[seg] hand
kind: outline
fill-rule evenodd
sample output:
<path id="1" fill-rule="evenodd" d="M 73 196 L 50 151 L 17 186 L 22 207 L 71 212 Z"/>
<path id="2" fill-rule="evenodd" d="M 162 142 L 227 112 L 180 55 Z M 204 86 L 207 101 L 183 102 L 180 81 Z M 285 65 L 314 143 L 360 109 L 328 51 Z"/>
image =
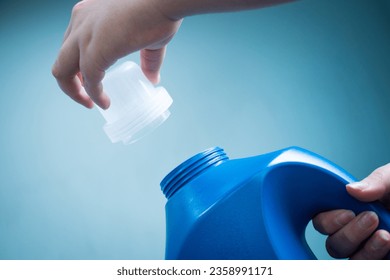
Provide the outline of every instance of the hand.
<path id="1" fill-rule="evenodd" d="M 154 83 L 158 83 L 160 78 L 160 70 L 164 57 L 166 46 L 177 32 L 184 17 L 197 14 L 260 8 L 291 1 L 293 0 L 248 0 L 244 1 L 230 0 L 133 0 L 84 0 L 74 6 L 70 22 L 65 34 L 63 44 L 56 61 L 53 66 L 52 73 L 56 78 L 59 85 L 64 92 L 77 102 L 89 108 L 93 108 L 93 102 L 105 109 L 109 107 L 110 102 L 108 96 L 104 94 L 101 82 L 107 69 L 120 58 L 135 51 L 141 50 L 141 68 L 148 79 Z"/>
<path id="2" fill-rule="evenodd" d="M 325 212 L 318 214 L 313 220 L 314 228 L 320 232 L 327 235 L 326 248 L 329 254 L 335 258 L 366 259 L 383 259 L 390 251 L 390 233 L 384 230 L 376 230 L 379 222 L 378 216 L 373 212 L 363 212 L 356 216 L 351 210 L 334 210 L 333 211 Z M 368 202 L 378 200 L 390 211 L 390 163 L 377 169 L 360 182 L 352 183 L 346 186 L 349 194 L 362 201 Z"/>
<path id="3" fill-rule="evenodd" d="M 104 94 L 101 82 L 107 69 L 120 58 L 141 49 L 141 67 L 146 76 L 154 83 L 159 83 L 159 72 L 164 57 L 166 45 L 172 38 L 180 27 L 181 19 L 171 19 L 161 11 L 158 4 L 161 0 L 84 0 L 74 6 L 70 22 L 65 34 L 63 44 L 56 61 L 52 68 L 52 72 L 62 90 L 74 100 L 88 108 L 92 108 L 94 103 L 105 109 L 109 107 L 110 102 L 108 96 Z"/>

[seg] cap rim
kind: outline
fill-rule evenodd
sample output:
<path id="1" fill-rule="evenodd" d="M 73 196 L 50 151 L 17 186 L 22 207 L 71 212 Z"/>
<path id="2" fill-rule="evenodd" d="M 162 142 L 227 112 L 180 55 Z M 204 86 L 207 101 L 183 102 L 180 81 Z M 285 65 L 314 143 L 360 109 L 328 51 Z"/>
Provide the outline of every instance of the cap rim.
<path id="1" fill-rule="evenodd" d="M 138 134 L 143 135 L 147 134 L 141 132 L 144 130 L 153 130 L 165 121 L 170 116 L 169 108 L 173 102 L 173 101 L 164 87 L 156 88 L 156 94 L 152 101 L 135 111 L 130 111 L 120 119 L 114 122 L 105 124 L 103 128 L 107 135 L 113 143 L 120 141 L 122 141 L 127 144 L 135 142 L 141 137 L 136 137 Z"/>

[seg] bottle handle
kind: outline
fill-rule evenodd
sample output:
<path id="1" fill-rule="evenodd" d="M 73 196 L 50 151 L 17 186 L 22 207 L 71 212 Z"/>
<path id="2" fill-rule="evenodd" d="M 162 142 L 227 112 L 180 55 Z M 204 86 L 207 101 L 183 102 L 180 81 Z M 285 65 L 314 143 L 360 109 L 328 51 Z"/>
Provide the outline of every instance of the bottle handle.
<path id="1" fill-rule="evenodd" d="M 312 259 L 316 258 L 306 242 L 305 235 L 306 226 L 316 214 L 333 209 L 350 209 L 357 214 L 366 211 L 375 211 L 379 217 L 380 221 L 378 228 L 390 231 L 390 212 L 377 202 L 367 203 L 359 201 L 348 194 L 345 185 L 356 180 L 340 168 L 326 160 L 305 150 L 303 159 L 294 154 L 293 158 L 302 160 L 296 162 L 289 161 L 279 162 L 271 166 L 262 176 L 262 198 L 264 219 L 269 237 L 275 248 L 275 252 L 279 259 Z"/>

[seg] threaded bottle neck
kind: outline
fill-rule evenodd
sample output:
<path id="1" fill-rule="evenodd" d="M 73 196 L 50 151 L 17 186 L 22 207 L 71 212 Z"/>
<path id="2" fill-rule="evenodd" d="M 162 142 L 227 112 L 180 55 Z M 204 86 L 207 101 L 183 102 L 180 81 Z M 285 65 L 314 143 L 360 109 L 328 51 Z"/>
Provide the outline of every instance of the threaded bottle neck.
<path id="1" fill-rule="evenodd" d="M 160 183 L 162 191 L 166 197 L 168 199 L 181 188 L 190 181 L 198 176 L 209 168 L 217 165 L 229 159 L 225 153 L 224 150 L 218 147 L 214 147 L 206 150 L 190 158 L 178 166 L 165 177 Z"/>

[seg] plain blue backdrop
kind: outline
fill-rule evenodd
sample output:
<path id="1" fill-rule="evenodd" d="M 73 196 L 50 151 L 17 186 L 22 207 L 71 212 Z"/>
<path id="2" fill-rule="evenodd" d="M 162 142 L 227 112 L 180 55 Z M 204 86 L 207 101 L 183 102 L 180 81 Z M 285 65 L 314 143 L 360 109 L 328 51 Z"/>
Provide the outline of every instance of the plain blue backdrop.
<path id="1" fill-rule="evenodd" d="M 170 44 L 162 71 L 162 85 L 167 88 L 174 100 L 169 120 L 152 134 L 133 145 L 111 144 L 102 129 L 104 121 L 97 110 L 88 110 L 75 103 L 61 92 L 51 74 L 51 67 L 55 59 L 75 1 L 32 1 L 21 0 L 0 2 L 0 66 L 0 259 L 160 259 L 164 257 L 165 229 L 164 197 L 159 186 L 161 179 L 179 163 L 196 153 L 216 145 L 224 148 L 231 158 L 252 156 L 295 145 L 311 150 L 328 158 L 358 178 L 362 178 L 390 160 L 390 1 L 353 0 L 343 1 L 331 0 L 303 1 L 254 11 L 196 16 L 185 19 L 177 35 Z M 311 246 L 320 258 L 328 258 L 323 249 L 325 238 L 309 228 L 307 233 Z M 127 57 L 139 62 L 138 52 Z"/>

